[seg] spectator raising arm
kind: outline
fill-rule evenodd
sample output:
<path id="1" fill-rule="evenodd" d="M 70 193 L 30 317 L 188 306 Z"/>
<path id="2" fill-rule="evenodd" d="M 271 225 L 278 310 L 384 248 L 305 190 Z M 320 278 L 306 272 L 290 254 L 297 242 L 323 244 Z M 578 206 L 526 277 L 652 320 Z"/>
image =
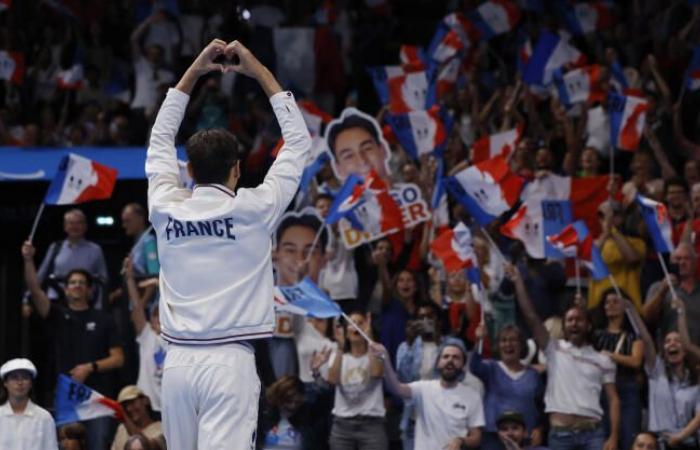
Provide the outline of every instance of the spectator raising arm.
<path id="1" fill-rule="evenodd" d="M 507 263 L 505 269 L 506 276 L 513 282 L 515 286 L 517 302 L 538 346 L 542 349 L 546 348 L 549 341 L 549 335 L 534 307 L 530 299 L 520 273 L 514 265 Z"/>
<path id="2" fill-rule="evenodd" d="M 50 308 L 50 301 L 47 295 L 41 288 L 34 261 L 35 249 L 31 242 L 32 241 L 25 241 L 21 251 L 24 262 L 24 278 L 37 312 L 42 318 L 46 318 L 48 316 Z"/>
<path id="3" fill-rule="evenodd" d="M 130 257 L 124 260 L 123 268 L 124 278 L 127 289 L 127 293 L 132 312 L 131 313 L 131 319 L 135 330 L 136 336 L 139 336 L 147 323 L 147 319 L 144 311 L 146 298 L 139 293 L 134 277 L 133 262 Z"/>
<path id="4" fill-rule="evenodd" d="M 410 386 L 401 382 L 393 368 L 386 348 L 381 343 L 372 342 L 370 345 L 370 350 L 375 357 L 383 361 L 384 369 L 384 378 L 387 386 L 391 392 L 404 399 L 412 399 L 412 391 Z"/>
<path id="5" fill-rule="evenodd" d="M 681 340 L 687 352 L 691 355 L 696 362 L 700 361 L 700 348 L 692 342 L 689 333 L 688 322 L 686 312 L 685 303 L 677 298 L 672 299 L 672 305 L 678 315 L 677 324 L 679 333 L 681 337 Z"/>
<path id="6" fill-rule="evenodd" d="M 625 307 L 626 313 L 634 328 L 641 337 L 644 345 L 644 361 L 646 369 L 649 371 L 653 370 L 657 355 L 654 340 L 649 332 L 647 327 L 634 306 L 629 300 L 625 299 Z"/>

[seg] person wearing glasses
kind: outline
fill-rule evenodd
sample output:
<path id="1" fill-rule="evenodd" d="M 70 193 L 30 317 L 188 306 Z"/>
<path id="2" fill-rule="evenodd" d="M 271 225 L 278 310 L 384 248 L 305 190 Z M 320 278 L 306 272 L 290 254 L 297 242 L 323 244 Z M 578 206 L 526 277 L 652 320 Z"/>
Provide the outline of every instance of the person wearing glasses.
<path id="1" fill-rule="evenodd" d="M 30 241 L 26 241 L 22 247 L 22 255 L 24 262 L 24 278 L 36 310 L 40 317 L 47 321 L 48 327 L 53 330 L 57 370 L 61 373 L 66 373 L 79 382 L 108 397 L 113 397 L 115 388 L 115 370 L 124 364 L 124 356 L 114 320 L 111 316 L 92 307 L 89 302 L 92 288 L 92 275 L 83 269 L 72 269 L 66 276 L 65 296 L 66 304 L 50 301 L 46 293 L 41 288 L 34 261 L 35 248 Z M 110 417 L 86 421 L 88 448 L 97 450 L 108 449 L 115 424 Z"/>

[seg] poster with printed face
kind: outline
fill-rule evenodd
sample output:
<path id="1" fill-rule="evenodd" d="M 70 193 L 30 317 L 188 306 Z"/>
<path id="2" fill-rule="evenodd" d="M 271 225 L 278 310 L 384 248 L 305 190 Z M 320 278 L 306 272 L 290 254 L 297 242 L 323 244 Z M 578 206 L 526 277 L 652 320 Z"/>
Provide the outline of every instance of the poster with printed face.
<path id="1" fill-rule="evenodd" d="M 351 174 L 356 174 L 365 178 L 373 168 L 382 180 L 389 181 L 390 170 L 389 168 L 390 148 L 388 144 L 384 139 L 380 126 L 373 117 L 354 108 L 345 108 L 339 117 L 330 122 L 326 128 L 325 135 L 327 146 L 330 151 L 332 168 L 337 179 L 342 182 Z"/>
<path id="2" fill-rule="evenodd" d="M 272 260 L 276 275 L 275 284 L 279 286 L 291 286 L 297 283 L 307 276 L 317 285 L 320 272 L 325 262 L 324 251 L 328 236 L 323 220 L 317 213 L 314 208 L 309 207 L 297 212 L 291 211 L 282 216 L 276 228 L 273 245 Z M 291 313 L 276 311 L 276 325 L 273 336 L 285 338 L 290 338 L 294 336 L 292 325 L 292 317 Z M 315 243 L 316 234 L 320 229 L 324 229 Z M 305 266 L 308 258 L 308 268 Z"/>

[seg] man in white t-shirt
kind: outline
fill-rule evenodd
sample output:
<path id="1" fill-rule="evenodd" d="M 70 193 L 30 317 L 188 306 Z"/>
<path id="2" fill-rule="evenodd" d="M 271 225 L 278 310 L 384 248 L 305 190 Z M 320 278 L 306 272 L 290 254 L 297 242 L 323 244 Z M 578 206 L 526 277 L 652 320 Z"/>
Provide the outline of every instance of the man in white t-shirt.
<path id="1" fill-rule="evenodd" d="M 537 345 L 545 350 L 548 379 L 545 396 L 545 410 L 550 419 L 549 447 L 553 450 L 617 450 L 620 416 L 618 395 L 615 385 L 616 367 L 611 358 L 594 350 L 588 342 L 588 337 L 591 327 L 586 311 L 578 307 L 569 308 L 565 313 L 563 327 L 564 339 L 551 339 L 541 320 L 537 315 L 519 271 L 509 263 L 506 267 L 506 275 L 515 285 L 518 304 L 531 330 Z M 606 437 L 602 424 L 603 412 L 600 401 L 601 393 L 604 389 L 607 398 L 610 427 L 610 435 Z"/>
<path id="2" fill-rule="evenodd" d="M 481 396 L 476 390 L 460 382 L 465 370 L 467 355 L 466 350 L 462 342 L 456 339 L 447 339 L 440 347 L 436 364 L 440 378 L 433 380 L 421 380 L 406 384 L 400 382 L 392 366 L 386 349 L 380 343 L 371 343 L 371 350 L 384 361 L 385 380 L 389 389 L 399 396 L 407 400 L 413 400 L 416 410 L 415 449 L 435 449 L 458 450 L 465 446 L 474 448 L 479 446 L 481 438 L 481 429 L 485 424 L 484 414 Z"/>

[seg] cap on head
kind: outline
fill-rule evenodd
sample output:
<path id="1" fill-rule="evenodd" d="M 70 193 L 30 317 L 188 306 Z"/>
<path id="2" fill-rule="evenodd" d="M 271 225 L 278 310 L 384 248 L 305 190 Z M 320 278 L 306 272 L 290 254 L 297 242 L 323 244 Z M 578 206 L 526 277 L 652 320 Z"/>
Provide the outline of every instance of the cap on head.
<path id="1" fill-rule="evenodd" d="M 4 380 L 7 375 L 11 372 L 19 370 L 23 370 L 27 371 L 31 374 L 32 378 L 36 378 L 37 370 L 33 363 L 29 359 L 23 358 L 18 358 L 7 361 L 0 368 L 0 378 Z"/>
<path id="2" fill-rule="evenodd" d="M 121 403 L 137 399 L 137 398 L 146 396 L 144 392 L 139 388 L 135 385 L 128 385 L 121 390 L 118 395 L 117 399 L 118 403 Z"/>
<path id="3" fill-rule="evenodd" d="M 523 415 L 518 411 L 513 410 L 509 410 L 501 413 L 498 417 L 496 421 L 497 427 L 506 422 L 514 422 L 519 424 L 525 427 L 525 421 Z"/>

